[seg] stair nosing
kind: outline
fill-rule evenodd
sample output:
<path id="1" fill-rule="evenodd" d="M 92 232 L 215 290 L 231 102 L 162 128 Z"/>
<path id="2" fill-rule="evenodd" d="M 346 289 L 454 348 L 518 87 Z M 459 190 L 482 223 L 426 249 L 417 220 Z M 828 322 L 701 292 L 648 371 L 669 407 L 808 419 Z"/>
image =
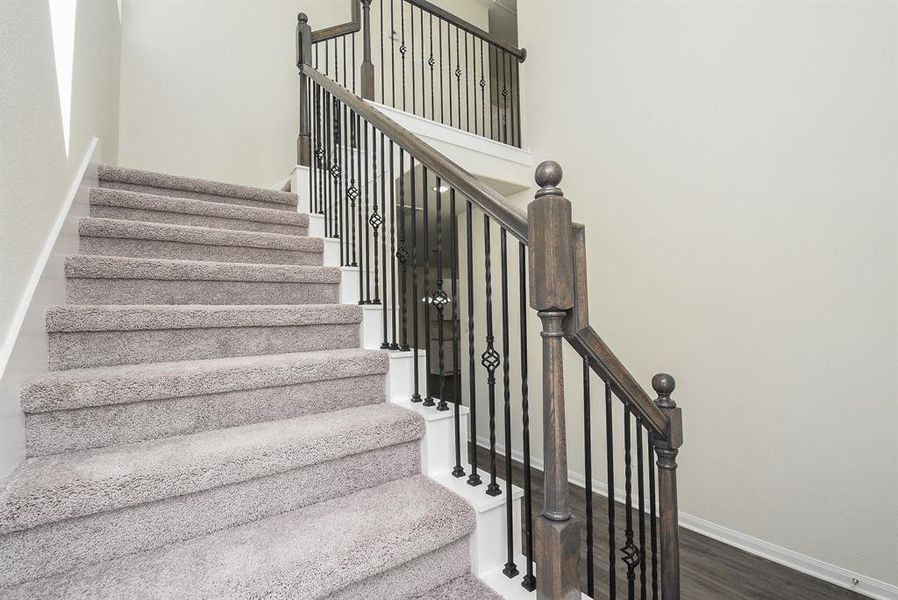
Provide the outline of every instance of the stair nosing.
<path id="1" fill-rule="evenodd" d="M 264 232 L 250 232 L 201 226 L 159 223 L 102 217 L 81 217 L 79 221 L 79 234 L 81 238 L 97 238 L 163 242 L 218 247 L 234 247 L 312 253 L 322 253 L 325 245 L 321 238 Z"/>

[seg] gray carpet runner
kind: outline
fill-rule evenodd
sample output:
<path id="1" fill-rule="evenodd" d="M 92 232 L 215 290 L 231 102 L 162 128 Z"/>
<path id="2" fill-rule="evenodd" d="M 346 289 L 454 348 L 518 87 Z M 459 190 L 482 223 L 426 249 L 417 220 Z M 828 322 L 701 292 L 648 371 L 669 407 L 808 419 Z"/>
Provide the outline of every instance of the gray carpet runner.
<path id="1" fill-rule="evenodd" d="M 296 213 L 297 197 L 293 194 L 114 167 L 100 167 L 100 188 L 90 191 L 90 217 L 80 220 L 80 254 L 66 258 L 67 303 L 47 312 L 50 372 L 27 383 L 20 394 L 26 425 L 27 460 L 5 481 L 0 496 L 0 599 L 187 599 L 191 598 L 490 599 L 498 597 L 470 573 L 468 538 L 474 527 L 474 512 L 464 501 L 420 473 L 420 444 L 425 425 L 417 415 L 386 402 L 387 353 L 360 348 L 361 307 L 339 304 L 340 269 L 322 266 L 323 241 L 307 237 L 309 216 Z"/>

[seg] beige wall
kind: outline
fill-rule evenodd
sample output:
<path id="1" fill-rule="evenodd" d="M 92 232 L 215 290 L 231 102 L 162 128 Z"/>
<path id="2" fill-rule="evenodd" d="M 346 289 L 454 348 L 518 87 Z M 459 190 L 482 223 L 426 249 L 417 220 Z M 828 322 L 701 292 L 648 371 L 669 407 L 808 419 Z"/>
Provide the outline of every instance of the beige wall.
<path id="1" fill-rule="evenodd" d="M 125 0 L 123 26 L 120 147 L 121 165 L 258 186 L 272 186 L 286 180 L 295 163 L 298 126 L 298 77 L 295 66 L 295 29 L 297 12 L 306 12 L 314 30 L 350 20 L 349 0 L 261 0 L 250 3 L 192 0 L 165 2 Z M 443 0 L 438 4 L 486 29 L 488 8 L 473 0 Z M 372 6 L 374 60 L 379 61 L 379 3 Z M 361 40 L 357 42 L 357 60 L 361 62 Z M 329 57 L 333 62 L 333 45 Z"/>
<path id="2" fill-rule="evenodd" d="M 37 278 L 43 268 L 42 254 L 93 138 L 99 136 L 103 149 L 102 159 L 114 163 L 117 156 L 120 26 L 116 3 L 78 1 L 75 15 L 71 86 L 70 135 L 66 145 L 59 97 L 49 5 L 45 0 L 29 2 L 0 2 L 0 331 L 3 345 L 0 372 L 5 373 L 5 367 Z M 21 414 L 17 395 L 5 388 L 0 403 L 0 477 L 22 456 Z"/>
<path id="3" fill-rule="evenodd" d="M 896 349 L 896 200 L 898 196 L 898 10 L 895 2 L 816 3 L 596 2 L 519 1 L 520 39 L 529 56 L 523 66 L 525 139 L 540 159 L 557 159 L 567 172 L 562 187 L 573 202 L 574 218 L 587 224 L 592 323 L 647 388 L 653 372 L 670 371 L 678 380 L 676 397 L 684 410 L 686 443 L 681 453 L 681 509 L 687 513 L 811 557 L 898 585 L 898 375 Z M 568 357 L 569 416 L 582 414 L 578 362 Z M 580 445 L 579 426 L 571 424 L 572 445 Z M 582 472 L 580 452 L 570 466 Z"/>

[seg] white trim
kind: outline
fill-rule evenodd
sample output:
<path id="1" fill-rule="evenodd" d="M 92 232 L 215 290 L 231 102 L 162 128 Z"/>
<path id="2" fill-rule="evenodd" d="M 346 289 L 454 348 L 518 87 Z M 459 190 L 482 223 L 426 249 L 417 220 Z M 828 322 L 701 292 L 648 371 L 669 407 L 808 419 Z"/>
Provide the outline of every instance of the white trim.
<path id="1" fill-rule="evenodd" d="M 0 347 L 0 377 L 3 376 L 13 348 L 39 283 L 53 250 L 55 244 L 63 227 L 96 151 L 100 139 L 95 136 L 90 141 L 50 232 L 29 277 L 25 290 L 17 306 L 9 329 Z"/>
<path id="2" fill-rule="evenodd" d="M 898 600 L 898 586 L 887 583 L 776 545 L 771 543 L 736 531 L 681 511 L 678 516 L 680 526 L 705 536 L 827 582 L 877 600 Z M 585 487 L 585 475 L 569 469 L 567 481 L 581 487 Z M 593 492 L 605 497 L 609 496 L 606 483 L 593 479 Z M 530 463 L 535 470 L 543 471 L 543 459 L 532 457 Z M 489 439 L 478 435 L 477 445 L 484 448 L 489 448 Z M 615 489 L 615 500 L 624 504 L 625 492 L 620 489 Z M 512 459 L 523 463 L 523 453 L 518 450 L 512 450 Z M 496 452 L 504 455 L 505 445 L 496 441 Z"/>

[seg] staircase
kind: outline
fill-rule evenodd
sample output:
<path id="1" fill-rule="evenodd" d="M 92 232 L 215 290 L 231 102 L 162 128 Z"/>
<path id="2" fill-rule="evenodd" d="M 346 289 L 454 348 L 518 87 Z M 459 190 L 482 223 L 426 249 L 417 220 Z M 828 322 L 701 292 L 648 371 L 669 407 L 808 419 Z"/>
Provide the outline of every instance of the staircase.
<path id="1" fill-rule="evenodd" d="M 36 598 L 447 598 L 486 599 L 498 597 L 471 574 L 469 542 L 477 518 L 471 505 L 421 472 L 425 420 L 392 402 L 389 353 L 361 348 L 362 306 L 341 303 L 341 269 L 323 265 L 324 240 L 308 236 L 310 216 L 298 213 L 295 194 L 102 166 L 99 187 L 90 191 L 90 217 L 80 220 L 80 253 L 66 259 L 67 303 L 47 313 L 50 372 L 28 383 L 20 395 L 26 416 L 27 460 L 9 477 L 0 498 L 0 598 Z"/>

